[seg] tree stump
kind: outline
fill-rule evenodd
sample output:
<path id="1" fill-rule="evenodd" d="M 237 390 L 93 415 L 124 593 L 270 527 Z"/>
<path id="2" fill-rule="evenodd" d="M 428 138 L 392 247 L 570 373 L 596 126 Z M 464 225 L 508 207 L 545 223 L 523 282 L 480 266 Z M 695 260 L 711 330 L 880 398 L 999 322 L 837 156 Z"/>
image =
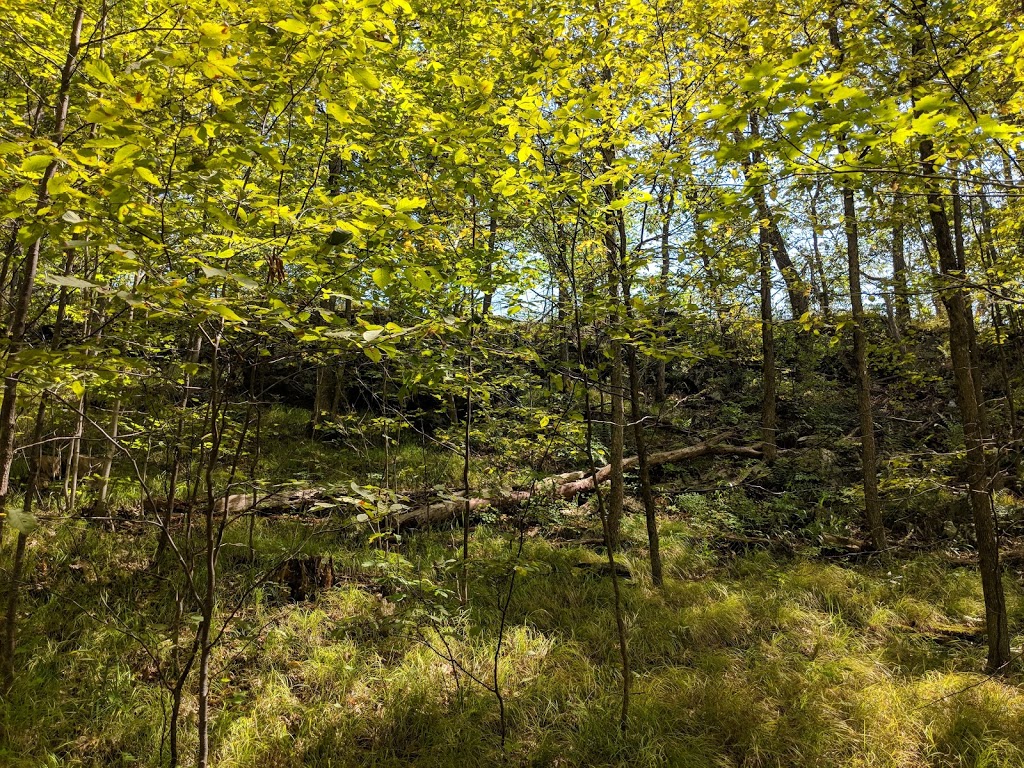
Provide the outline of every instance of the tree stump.
<path id="1" fill-rule="evenodd" d="M 292 602 L 300 602 L 314 598 L 320 590 L 332 588 L 335 581 L 333 557 L 324 558 L 320 556 L 293 557 L 283 562 L 272 574 L 270 581 L 287 587 Z"/>

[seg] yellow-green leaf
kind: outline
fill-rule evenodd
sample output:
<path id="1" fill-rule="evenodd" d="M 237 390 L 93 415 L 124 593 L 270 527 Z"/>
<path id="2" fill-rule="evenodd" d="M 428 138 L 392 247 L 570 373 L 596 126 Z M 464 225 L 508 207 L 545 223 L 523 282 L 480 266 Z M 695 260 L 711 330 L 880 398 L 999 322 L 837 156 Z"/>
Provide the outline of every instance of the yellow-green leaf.
<path id="1" fill-rule="evenodd" d="M 289 33 L 299 35 L 306 33 L 308 30 L 308 25 L 298 19 L 290 18 L 278 22 L 276 26 L 282 30 Z"/>
<path id="2" fill-rule="evenodd" d="M 212 304 L 211 309 L 226 320 L 234 322 L 247 322 L 229 307 L 223 304 Z"/>
<path id="3" fill-rule="evenodd" d="M 367 68 L 358 67 L 351 70 L 351 74 L 353 78 L 358 84 L 367 89 L 373 90 L 377 90 L 381 87 L 381 83 L 375 74 Z"/>
<path id="4" fill-rule="evenodd" d="M 134 170 L 135 174 L 143 181 L 154 186 L 160 186 L 161 182 L 157 176 L 149 169 L 143 166 L 136 166 Z"/>
<path id="5" fill-rule="evenodd" d="M 99 81 L 108 85 L 115 85 L 116 81 L 108 64 L 103 59 L 97 59 L 86 64 L 84 68 L 87 74 Z"/>
<path id="6" fill-rule="evenodd" d="M 407 281 L 415 288 L 419 290 L 429 290 L 432 284 L 429 274 L 423 269 L 416 267 L 405 268 L 404 274 Z"/>

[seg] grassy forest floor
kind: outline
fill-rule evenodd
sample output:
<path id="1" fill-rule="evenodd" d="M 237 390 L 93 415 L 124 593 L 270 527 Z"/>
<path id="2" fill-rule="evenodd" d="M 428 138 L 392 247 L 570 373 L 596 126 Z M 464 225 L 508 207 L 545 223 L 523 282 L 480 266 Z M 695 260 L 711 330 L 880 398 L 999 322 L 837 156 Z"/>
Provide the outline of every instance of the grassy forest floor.
<path id="1" fill-rule="evenodd" d="M 631 519 L 624 561 L 634 577 L 622 583 L 635 678 L 629 732 L 618 735 L 619 685 L 610 578 L 576 566 L 602 560 L 591 548 L 530 536 L 525 543 L 498 668 L 509 723 L 505 757 L 510 765 L 761 766 L 1007 766 L 1024 764 L 1024 697 L 1015 678 L 987 680 L 977 672 L 983 665 L 980 588 L 973 568 L 952 567 L 937 554 L 860 566 L 837 560 L 717 549 L 708 534 L 709 517 L 700 512 L 662 518 L 667 585 L 660 591 L 649 583 L 641 520 Z M 343 579 L 312 602 L 284 603 L 267 592 L 256 594 L 217 653 L 215 741 L 222 766 L 438 766 L 503 764 L 495 696 L 453 670 L 447 655 L 490 684 L 504 580 L 473 568 L 471 632 L 450 614 L 452 579 L 444 579 L 451 534 L 413 533 L 400 555 L 368 550 L 355 554 L 326 535 L 313 539 L 306 549 L 333 556 Z M 35 588 L 23 637 L 31 663 L 4 711 L 4 727 L 12 747 L 4 759 L 10 765 L 130 765 L 155 763 L 165 712 L 150 660 L 130 632 L 149 592 L 148 554 L 133 537 L 99 538 L 86 528 L 70 535 L 65 562 L 49 561 L 48 570 L 79 581 L 60 601 L 50 601 L 45 578 Z M 476 554 L 505 561 L 517 535 L 481 526 L 471 540 Z M 261 527 L 256 538 L 262 557 L 273 558 L 283 539 L 304 532 Z M 1021 591 L 1013 581 L 1010 614 L 1020 616 Z"/>
<path id="2" fill-rule="evenodd" d="M 856 463 L 843 454 L 843 423 L 831 434 L 815 429 L 830 448 L 782 456 L 773 472 L 788 478 L 786 491 L 748 464 L 709 459 L 695 466 L 661 468 L 657 480 L 666 585 L 652 585 L 642 513 L 627 516 L 619 562 L 633 683 L 628 732 L 618 732 L 621 683 L 611 584 L 597 519 L 591 507 L 542 502 L 513 517 L 488 515 L 472 529 L 468 611 L 458 604 L 460 528 L 374 536 L 328 516 L 255 518 L 251 536 L 246 519 L 227 529 L 220 608 L 226 628 L 214 656 L 212 741 L 218 766 L 679 766 L 691 767 L 818 766 L 1024 766 L 1024 692 L 1020 673 L 986 678 L 981 587 L 968 538 L 937 522 L 926 536 L 922 510 L 945 496 L 927 495 L 900 515 L 921 517 L 920 525 L 892 525 L 900 544 L 887 559 L 842 546 L 856 527 L 834 509 L 856 506 L 855 492 L 834 477 L 837 467 L 856 479 Z M 190 637 L 199 617 L 170 626 L 174 579 L 153 567 L 156 530 L 127 512 L 108 521 L 80 518 L 52 523 L 34 539 L 20 631 L 20 674 L 0 713 L 0 764 L 7 766 L 156 766 L 166 759 L 168 699 L 160 674 L 176 632 Z M 420 445 L 367 450 L 304 436 L 306 412 L 275 407 L 268 418 L 269 441 L 261 465 L 270 477 L 306 484 L 393 483 L 400 488 L 459 487 L 460 459 Z M 281 560 L 301 552 L 333 564 L 334 584 L 307 600 L 293 601 L 271 575 Z M 1014 653 L 1024 644 L 1019 543 L 1009 536 L 1006 581 Z M 182 752 L 194 750 L 195 695 L 186 691 L 182 712 Z M 1024 517 L 1013 496 L 997 496 L 1005 530 L 1013 534 Z M 127 480 L 114 496 L 123 511 L 138 506 Z M 820 411 L 834 413 L 834 392 L 818 392 Z M 495 461 L 483 456 L 473 470 L 480 475 Z M 889 494 L 900 476 L 889 471 Z"/>

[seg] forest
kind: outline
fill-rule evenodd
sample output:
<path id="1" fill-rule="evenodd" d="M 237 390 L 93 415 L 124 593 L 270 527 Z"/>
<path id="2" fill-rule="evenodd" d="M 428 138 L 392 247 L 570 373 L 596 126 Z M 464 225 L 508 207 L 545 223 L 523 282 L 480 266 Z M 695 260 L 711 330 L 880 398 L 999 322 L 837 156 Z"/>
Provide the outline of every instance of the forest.
<path id="1" fill-rule="evenodd" d="M 0 0 L 0 767 L 299 768 L 668 766 L 682 768 L 1020 768 L 1024 760 L 1024 203 L 1024 7 L 1006 0 L 113 0 Z"/>

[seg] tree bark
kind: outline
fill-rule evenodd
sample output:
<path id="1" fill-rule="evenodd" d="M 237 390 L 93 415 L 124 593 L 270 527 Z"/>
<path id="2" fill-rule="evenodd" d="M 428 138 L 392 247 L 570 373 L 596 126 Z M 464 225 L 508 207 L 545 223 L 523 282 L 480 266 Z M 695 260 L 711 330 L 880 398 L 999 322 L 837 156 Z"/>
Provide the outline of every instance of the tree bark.
<path id="1" fill-rule="evenodd" d="M 496 251 L 496 245 L 498 226 L 498 221 L 492 208 L 488 222 L 488 237 L 487 241 L 488 257 L 488 261 L 486 269 L 486 276 L 489 281 L 492 277 L 494 259 L 494 255 Z M 481 316 L 485 319 L 489 316 L 493 299 L 493 291 L 488 283 L 482 298 Z"/>
<path id="2" fill-rule="evenodd" d="M 605 218 L 604 241 L 607 265 L 607 291 L 611 317 L 609 346 L 610 368 L 609 382 L 611 413 L 609 448 L 609 456 L 612 473 L 607 503 L 607 520 L 611 545 L 616 548 L 619 543 L 624 504 L 623 458 L 624 452 L 624 382 L 622 352 L 622 342 L 618 339 L 621 302 L 619 292 L 619 265 L 624 257 L 626 245 L 620 234 L 617 211 L 608 211 Z M 613 149 L 605 147 L 602 152 L 605 168 L 609 170 L 613 167 L 615 158 Z M 609 184 L 605 187 L 606 205 L 615 200 L 615 190 Z"/>
<path id="3" fill-rule="evenodd" d="M 0 405 L 0 509 L 6 506 L 10 483 L 10 472 L 13 461 L 16 426 L 16 403 L 21 373 L 16 371 L 5 376 L 3 396 Z M 26 252 L 20 286 L 18 290 L 9 333 L 8 360 L 14 359 L 24 344 L 30 307 L 43 239 L 42 234 L 33 240 Z M 68 49 L 58 89 L 53 140 L 58 145 L 62 143 L 69 109 L 71 80 L 76 70 L 85 5 L 78 3 L 72 22 Z M 59 160 L 54 159 L 46 168 L 38 188 L 36 211 L 41 210 L 49 204 L 48 184 L 56 174 Z M 3 537 L 4 516 L 0 516 L 0 543 Z"/>
<path id="4" fill-rule="evenodd" d="M 990 297 L 989 302 L 993 328 L 995 332 L 996 348 L 998 355 L 1000 375 L 1003 387 L 1008 420 L 1011 430 L 1011 438 L 1015 443 L 1018 437 L 1018 423 L 1013 388 L 1011 384 L 1009 368 L 1003 334 L 1004 322 L 1002 304 L 996 297 Z M 983 263 L 986 268 L 998 263 L 999 256 L 992 229 L 990 217 L 990 209 L 985 184 L 979 186 L 978 194 L 982 232 L 982 247 Z"/>
<path id="5" fill-rule="evenodd" d="M 970 346 L 973 374 L 972 379 L 979 408 L 979 425 L 983 438 L 987 438 L 989 434 L 983 382 L 983 372 L 972 303 L 969 294 L 964 293 L 964 299 L 969 320 Z M 962 277 L 966 275 L 966 253 L 964 237 L 963 212 L 962 202 L 958 182 L 953 181 L 951 190 L 953 219 L 954 249 L 957 271 Z"/>
<path id="6" fill-rule="evenodd" d="M 864 326 L 865 320 L 860 275 L 859 237 L 853 188 L 844 185 L 842 191 L 844 214 L 844 226 L 847 242 L 848 264 L 853 326 L 854 352 L 857 375 L 857 405 L 860 418 L 862 473 L 865 502 L 865 517 L 873 545 L 877 551 L 884 552 L 887 547 L 886 535 L 882 519 L 877 477 L 877 457 L 871 396 L 871 383 L 867 358 L 867 339 Z"/>
<path id="7" fill-rule="evenodd" d="M 206 570 L 204 588 L 200 605 L 201 619 L 199 627 L 198 706 L 197 720 L 198 740 L 196 763 L 199 768 L 208 768 L 210 751 L 209 729 L 210 662 L 214 644 L 212 633 L 217 604 L 218 575 L 217 571 L 218 559 L 223 532 L 228 519 L 227 509 L 219 510 L 214 487 L 214 470 L 219 460 L 222 437 L 222 412 L 226 406 L 222 399 L 223 384 L 219 357 L 223 320 L 220 329 L 213 340 L 210 382 L 209 429 L 211 444 L 205 467 L 206 502 L 205 507 L 205 550 Z"/>
<path id="8" fill-rule="evenodd" d="M 800 319 L 809 309 L 809 302 L 806 288 L 790 256 L 776 216 L 768 202 L 764 186 L 758 182 L 753 185 L 753 198 L 762 228 L 766 229 L 766 239 L 774 256 L 776 264 L 785 282 L 793 319 Z M 760 140 L 760 133 L 758 116 L 756 110 L 749 115 L 750 138 Z M 745 164 L 749 175 L 751 165 L 759 165 L 762 161 L 761 149 L 754 149 L 750 163 Z"/>
<path id="9" fill-rule="evenodd" d="M 817 206 L 820 189 L 817 183 L 810 202 L 812 247 L 811 256 L 811 271 L 818 274 L 818 283 L 817 296 L 821 313 L 827 321 L 831 321 L 831 296 L 820 247 L 819 238 L 820 221 Z"/>
<path id="10" fill-rule="evenodd" d="M 769 243 L 767 233 L 762 226 L 759 233 L 759 273 L 762 351 L 762 405 L 761 418 L 764 459 L 770 463 L 775 460 L 777 452 L 776 442 L 777 428 L 777 393 L 774 333 L 771 300 Z"/>
<path id="11" fill-rule="evenodd" d="M 935 175 L 935 152 L 933 140 L 929 137 L 920 140 L 919 156 L 941 275 L 945 280 L 941 296 L 949 321 L 949 339 L 957 401 L 963 422 L 970 503 L 974 521 L 985 607 L 988 649 L 987 666 L 993 672 L 1005 670 L 1011 662 L 1006 605 L 1002 578 L 996 517 L 990 493 L 990 478 L 985 454 L 981 412 L 985 406 L 978 399 L 971 348 L 973 337 L 973 321 L 966 292 L 961 282 L 960 265 L 938 179 Z M 926 50 L 922 34 L 914 36 L 912 63 L 919 66 Z M 923 28 L 928 23 L 921 0 L 915 0 L 916 21 Z M 915 85 L 920 85 L 919 78 L 914 77 Z"/>
<path id="12" fill-rule="evenodd" d="M 646 443 L 644 432 L 639 384 L 638 356 L 635 344 L 631 343 L 626 348 L 630 397 L 630 409 L 640 482 L 641 497 L 645 511 L 645 518 L 653 583 L 659 587 L 663 585 L 663 571 L 660 553 L 660 545 L 656 514 L 657 512 L 652 491 Z M 623 261 L 620 266 L 623 302 L 627 320 L 632 322 L 633 318 L 631 299 L 631 278 L 628 265 Z M 620 218 L 619 236 L 624 237 L 624 226 Z"/>
<path id="13" fill-rule="evenodd" d="M 660 291 L 658 303 L 659 320 L 662 331 L 666 329 L 670 288 L 671 260 L 670 241 L 671 221 L 674 199 L 674 188 L 666 196 L 661 227 L 660 252 L 661 259 L 660 270 Z M 666 385 L 667 363 L 663 358 L 657 361 L 655 395 L 655 402 L 660 403 L 664 402 L 666 398 Z"/>
<path id="14" fill-rule="evenodd" d="M 908 268 L 905 255 L 905 242 L 903 217 L 903 207 L 898 196 L 894 200 L 893 208 L 892 245 L 892 262 L 894 293 L 894 310 L 896 326 L 902 335 L 909 326 L 911 319 L 908 278 Z"/>

